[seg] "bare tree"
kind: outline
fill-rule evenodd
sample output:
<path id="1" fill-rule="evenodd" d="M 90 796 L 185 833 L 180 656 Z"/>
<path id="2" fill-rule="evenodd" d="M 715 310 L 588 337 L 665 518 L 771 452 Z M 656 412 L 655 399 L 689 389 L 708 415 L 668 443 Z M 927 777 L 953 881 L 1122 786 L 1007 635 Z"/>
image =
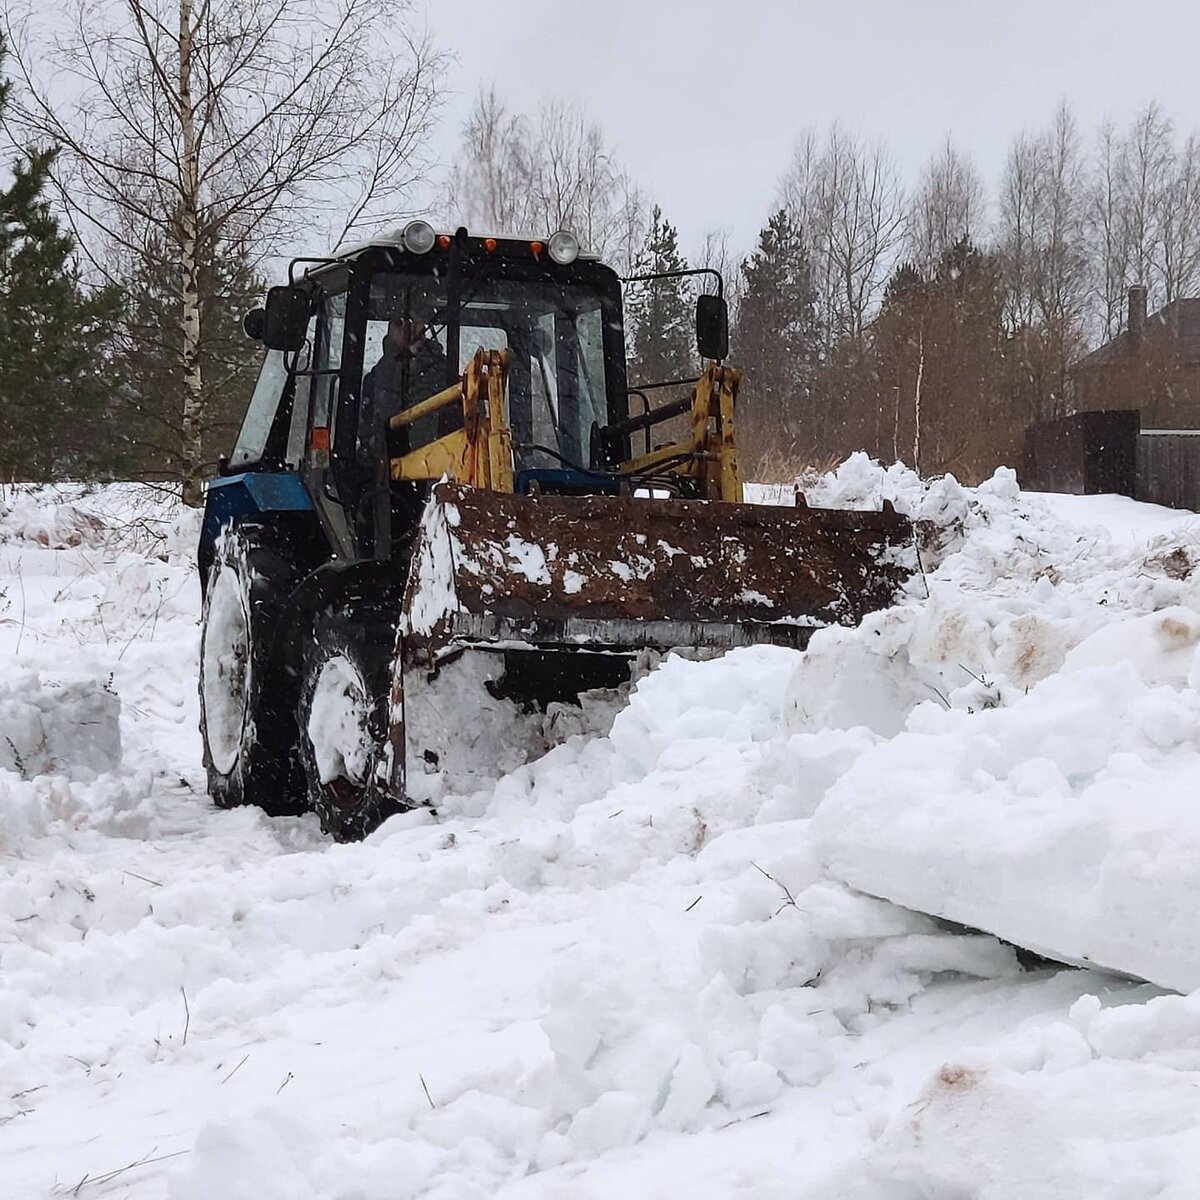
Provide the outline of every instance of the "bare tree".
<path id="1" fill-rule="evenodd" d="M 1083 183 L 1085 169 L 1077 126 L 1073 113 L 1065 103 L 1060 103 L 1051 126 L 1044 136 L 1044 202 L 1038 238 L 1040 252 L 1034 277 L 1037 306 L 1043 323 L 1067 344 L 1081 325 L 1086 298 L 1085 204 Z"/>
<path id="2" fill-rule="evenodd" d="M 1014 328 L 1032 325 L 1036 317 L 1035 276 L 1039 237 L 1043 219 L 1045 168 L 1045 146 L 1041 139 L 1022 132 L 1011 143 L 1006 161 L 999 198 L 999 219 L 997 233 L 1005 270 L 1007 323 Z"/>
<path id="3" fill-rule="evenodd" d="M 1008 154 L 1000 193 L 998 239 L 1005 267 L 1006 317 L 1011 328 L 1035 326 L 1051 334 L 1065 356 L 1083 325 L 1088 293 L 1087 215 L 1084 162 L 1075 118 L 1066 103 L 1059 105 L 1050 128 L 1039 134 L 1022 133 L 1014 139 Z"/>
<path id="4" fill-rule="evenodd" d="M 1195 289 L 1200 272 L 1200 145 L 1193 134 L 1172 157 L 1171 169 L 1156 197 L 1157 244 L 1154 263 L 1155 271 L 1161 282 L 1163 302 L 1169 303 Z"/>
<path id="5" fill-rule="evenodd" d="M 1122 151 L 1121 141 L 1111 121 L 1105 121 L 1099 131 L 1087 191 L 1085 224 L 1090 267 L 1092 334 L 1101 341 L 1109 340 L 1120 330 L 1125 308 L 1130 258 L 1126 224 L 1123 218 L 1121 191 Z"/>
<path id="6" fill-rule="evenodd" d="M 1157 103 L 1152 103 L 1137 116 L 1123 147 L 1119 175 L 1122 218 L 1129 255 L 1128 270 L 1132 281 L 1146 283 L 1156 301 L 1162 299 L 1155 272 L 1156 246 L 1160 237 L 1160 223 L 1163 212 L 1163 194 L 1168 189 L 1173 163 L 1173 123 Z"/>
<path id="7" fill-rule="evenodd" d="M 985 203 L 983 187 L 974 163 L 960 153 L 948 135 L 941 148 L 928 162 L 907 207 L 906 226 L 906 253 L 915 266 L 928 273 L 943 255 L 963 237 L 978 239 L 983 224 Z"/>
<path id="8" fill-rule="evenodd" d="M 384 0 L 75 0 L 66 24 L 47 29 L 32 2 L 5 15 L 23 94 L 11 123 L 14 137 L 47 139 L 64 147 L 57 182 L 63 203 L 95 264 L 104 269 L 117 253 L 142 262 L 165 252 L 178 279 L 182 305 L 178 350 L 184 499 L 195 504 L 201 495 L 205 387 L 201 357 L 201 264 L 227 246 L 260 262 L 299 235 L 327 226 L 336 245 L 364 223 L 397 216 L 407 188 L 423 173 L 421 153 L 434 117 L 441 60 L 425 36 L 406 32 L 405 4 Z"/>
<path id="9" fill-rule="evenodd" d="M 820 317 L 829 346 L 844 337 L 859 343 L 866 323 L 883 293 L 903 237 L 903 195 L 896 166 L 882 143 L 867 143 L 834 124 L 822 143 L 810 132 L 801 136 L 781 186 L 781 199 L 811 245 Z"/>
<path id="10" fill-rule="evenodd" d="M 574 232 L 585 246 L 623 268 L 628 265 L 645 235 L 646 203 L 599 127 L 581 108 L 556 99 L 540 105 L 535 120 L 511 111 L 491 86 L 480 91 L 462 131 L 460 151 L 453 166 L 448 189 L 450 206 L 466 224 L 493 232 L 550 233 L 560 228 Z"/>
<path id="11" fill-rule="evenodd" d="M 1123 137 L 1109 121 L 1100 128 L 1087 191 L 1087 229 L 1094 331 L 1103 339 L 1116 335 L 1123 323 L 1129 285 L 1146 285 L 1151 306 L 1157 307 L 1195 291 L 1200 281 L 1200 143 L 1194 135 L 1179 143 L 1170 117 L 1155 103 L 1138 113 Z"/>
<path id="12" fill-rule="evenodd" d="M 690 259 L 696 267 L 719 271 L 724 284 L 724 294 L 730 309 L 731 320 L 735 319 L 744 280 L 740 269 L 741 257 L 735 253 L 730 244 L 730 230 L 722 228 L 705 231 L 699 251 Z M 700 290 L 714 290 L 706 285 Z"/>
<path id="13" fill-rule="evenodd" d="M 527 118 L 510 111 L 492 86 L 478 92 L 470 114 L 462 127 L 460 150 L 449 184 L 449 203 L 462 220 L 494 232 L 512 232 L 530 229 L 535 165 L 531 158 L 532 139 Z"/>

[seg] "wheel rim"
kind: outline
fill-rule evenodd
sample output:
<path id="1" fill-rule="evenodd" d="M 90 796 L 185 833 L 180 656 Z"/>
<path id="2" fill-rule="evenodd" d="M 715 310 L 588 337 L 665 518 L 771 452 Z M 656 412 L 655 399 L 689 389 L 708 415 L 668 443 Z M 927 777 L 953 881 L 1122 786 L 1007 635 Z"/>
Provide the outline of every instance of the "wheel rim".
<path id="1" fill-rule="evenodd" d="M 335 655 L 322 662 L 313 685 L 306 729 L 321 795 L 338 808 L 348 810 L 358 807 L 365 797 L 373 756 L 373 740 L 370 734 L 371 704 L 367 687 L 357 666 L 345 655 Z"/>
<path id="2" fill-rule="evenodd" d="M 239 572 L 228 566 L 218 568 L 210 584 L 209 602 L 203 634 L 201 675 L 207 748 L 213 767 L 222 774 L 231 773 L 237 761 L 247 718 L 251 671 L 250 658 L 250 622 Z"/>

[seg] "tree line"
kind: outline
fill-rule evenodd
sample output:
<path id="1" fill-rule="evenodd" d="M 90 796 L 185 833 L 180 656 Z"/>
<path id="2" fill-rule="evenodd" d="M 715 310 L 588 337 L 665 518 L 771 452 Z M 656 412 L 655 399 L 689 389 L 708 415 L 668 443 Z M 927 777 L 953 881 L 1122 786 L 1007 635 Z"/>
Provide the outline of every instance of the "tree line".
<path id="1" fill-rule="evenodd" d="M 1088 350 L 1122 330 L 1130 285 L 1145 285 L 1153 309 L 1200 290 L 1200 139 L 1182 132 L 1159 106 L 1151 103 L 1122 130 L 1108 122 L 1087 138 L 1064 103 L 1043 129 L 1014 136 L 995 192 L 990 196 L 974 163 L 946 139 L 907 193 L 886 146 L 861 139 L 838 126 L 800 137 L 756 246 L 731 271 L 735 309 L 732 357 L 744 370 L 740 432 L 751 470 L 793 469 L 796 464 L 822 463 L 862 447 L 886 460 L 901 459 L 928 473 L 951 471 L 973 481 L 1002 464 L 1020 464 L 1025 427 L 1073 410 L 1069 366 Z M 638 255 L 641 268 L 685 266 L 673 228 L 657 212 Z M 636 299 L 630 307 L 636 364 L 646 348 L 650 375 L 665 361 L 657 326 L 644 324 Z M 730 267 L 728 248 L 710 236 L 696 261 Z M 677 362 L 684 351 L 682 335 L 673 352 Z"/>
<path id="2" fill-rule="evenodd" d="M 1146 284 L 1152 307 L 1195 292 L 1200 278 L 1200 144 L 1153 104 L 1122 129 L 1107 123 L 1086 136 L 1065 104 L 1042 129 L 1015 135 L 998 185 L 989 192 L 973 162 L 947 139 L 907 191 L 890 151 L 839 126 L 801 134 L 770 198 L 756 245 L 743 255 L 718 231 L 687 255 L 669 218 L 629 173 L 600 125 L 577 106 L 551 99 L 532 113 L 517 112 L 491 87 L 478 93 L 450 162 L 434 162 L 431 141 L 440 117 L 444 56 L 392 0 L 191 0 L 78 0 L 52 30 L 33 0 L 16 0 L 4 11 L 0 119 L 13 147 L 12 178 L 0 195 L 0 397 L 12 434 L 0 448 L 0 479 L 117 476 L 172 480 L 193 503 L 219 455 L 229 451 L 261 354 L 239 326 L 292 246 L 335 247 L 423 208 L 447 223 L 503 232 L 567 229 L 625 274 L 649 274 L 712 266 L 723 272 L 733 310 L 733 360 L 744 369 L 740 430 L 750 471 L 820 462 L 858 448 L 972 479 L 1017 456 L 1026 424 L 1070 410 L 1069 363 L 1120 329 L 1128 285 Z M 629 284 L 626 302 L 633 387 L 694 374 L 691 280 Z"/>

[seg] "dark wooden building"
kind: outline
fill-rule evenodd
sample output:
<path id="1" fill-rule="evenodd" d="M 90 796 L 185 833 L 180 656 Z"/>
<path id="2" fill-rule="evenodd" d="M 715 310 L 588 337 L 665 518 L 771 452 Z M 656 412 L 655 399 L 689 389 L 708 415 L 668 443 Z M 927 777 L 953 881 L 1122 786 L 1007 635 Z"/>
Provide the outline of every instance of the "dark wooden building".
<path id="1" fill-rule="evenodd" d="M 1200 299 L 1180 299 L 1147 316 L 1146 288 L 1133 286 L 1129 292 L 1128 328 L 1072 366 L 1073 408 L 1076 412 L 1138 410 L 1142 429 L 1200 429 Z"/>
<path id="2" fill-rule="evenodd" d="M 1073 414 L 1028 428 L 1022 484 L 1034 490 L 1081 492 L 1120 492 L 1145 501 L 1200 511 L 1200 299 L 1180 299 L 1147 316 L 1146 288 L 1130 288 L 1127 329 L 1071 367 Z"/>

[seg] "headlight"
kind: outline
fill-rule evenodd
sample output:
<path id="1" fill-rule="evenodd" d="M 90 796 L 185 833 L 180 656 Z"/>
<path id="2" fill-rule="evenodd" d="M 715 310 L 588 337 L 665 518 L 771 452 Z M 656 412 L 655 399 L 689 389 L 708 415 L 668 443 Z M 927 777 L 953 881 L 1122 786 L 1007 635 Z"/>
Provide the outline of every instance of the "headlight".
<path id="1" fill-rule="evenodd" d="M 548 253 L 554 262 L 560 265 L 566 265 L 572 263 L 578 256 L 580 249 L 578 240 L 574 234 L 564 230 L 560 230 L 551 236 L 547 244 Z"/>
<path id="2" fill-rule="evenodd" d="M 401 237 L 402 243 L 407 250 L 415 254 L 423 254 L 428 252 L 433 248 L 435 241 L 435 231 L 429 223 L 423 220 L 414 220 L 404 227 Z"/>

